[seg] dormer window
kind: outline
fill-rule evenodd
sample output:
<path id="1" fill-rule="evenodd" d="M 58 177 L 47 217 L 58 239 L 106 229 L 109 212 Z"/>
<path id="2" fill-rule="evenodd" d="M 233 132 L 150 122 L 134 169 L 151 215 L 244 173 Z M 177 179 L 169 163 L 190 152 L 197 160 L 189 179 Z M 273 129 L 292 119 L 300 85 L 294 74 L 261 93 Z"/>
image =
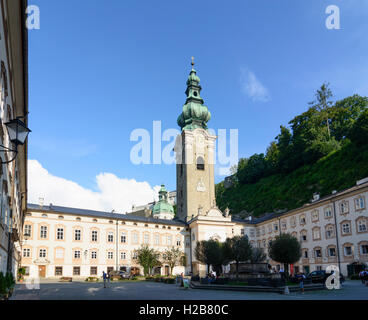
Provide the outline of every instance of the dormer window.
<path id="1" fill-rule="evenodd" d="M 62 216 L 58 216 L 58 219 L 64 219 L 64 217 Z"/>

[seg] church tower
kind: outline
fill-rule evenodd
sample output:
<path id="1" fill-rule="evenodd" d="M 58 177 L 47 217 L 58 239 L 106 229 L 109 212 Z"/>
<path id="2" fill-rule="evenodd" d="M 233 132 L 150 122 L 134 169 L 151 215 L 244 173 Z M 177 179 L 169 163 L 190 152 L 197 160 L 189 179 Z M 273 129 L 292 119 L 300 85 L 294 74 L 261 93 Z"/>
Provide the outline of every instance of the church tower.
<path id="1" fill-rule="evenodd" d="M 192 67 L 187 82 L 187 88 L 185 92 L 187 98 L 182 112 L 178 118 L 177 122 L 182 131 L 180 136 L 177 139 L 175 148 L 177 164 L 177 216 L 180 220 L 189 221 L 198 216 L 207 214 L 212 208 L 216 207 L 215 198 L 214 169 L 214 149 L 216 137 L 208 132 L 207 123 L 210 119 L 211 115 L 203 100 L 200 95 L 201 91 L 200 80 L 194 68 L 194 62 L 192 57 Z"/>

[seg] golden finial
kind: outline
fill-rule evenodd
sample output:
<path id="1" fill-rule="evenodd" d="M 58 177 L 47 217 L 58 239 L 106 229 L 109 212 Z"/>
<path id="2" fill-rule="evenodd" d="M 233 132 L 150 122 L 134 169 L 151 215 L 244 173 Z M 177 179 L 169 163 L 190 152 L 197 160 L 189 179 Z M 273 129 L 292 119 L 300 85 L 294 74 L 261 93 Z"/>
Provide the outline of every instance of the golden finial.
<path id="1" fill-rule="evenodd" d="M 191 60 L 192 60 L 191 65 L 194 66 L 195 65 L 194 61 L 194 57 L 192 55 Z"/>

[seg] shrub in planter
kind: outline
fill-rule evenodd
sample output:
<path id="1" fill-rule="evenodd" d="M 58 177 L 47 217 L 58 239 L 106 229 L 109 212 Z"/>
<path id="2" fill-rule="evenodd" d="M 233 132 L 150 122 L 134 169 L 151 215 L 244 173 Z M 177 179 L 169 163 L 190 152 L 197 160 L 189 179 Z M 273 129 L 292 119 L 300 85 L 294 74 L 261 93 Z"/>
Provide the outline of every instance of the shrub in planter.
<path id="1" fill-rule="evenodd" d="M 7 272 L 5 278 L 5 284 L 7 289 L 9 289 L 13 287 L 14 287 L 15 283 L 14 278 L 12 273 Z"/>
<path id="2" fill-rule="evenodd" d="M 96 277 L 87 277 L 85 281 L 88 282 L 97 282 L 100 280 Z"/>
<path id="3" fill-rule="evenodd" d="M 353 274 L 350 276 L 350 280 L 360 280 L 359 274 Z"/>
<path id="4" fill-rule="evenodd" d="M 5 294 L 7 290 L 5 289 L 7 289 L 6 286 L 5 278 L 2 272 L 0 272 L 0 295 L 1 295 Z"/>

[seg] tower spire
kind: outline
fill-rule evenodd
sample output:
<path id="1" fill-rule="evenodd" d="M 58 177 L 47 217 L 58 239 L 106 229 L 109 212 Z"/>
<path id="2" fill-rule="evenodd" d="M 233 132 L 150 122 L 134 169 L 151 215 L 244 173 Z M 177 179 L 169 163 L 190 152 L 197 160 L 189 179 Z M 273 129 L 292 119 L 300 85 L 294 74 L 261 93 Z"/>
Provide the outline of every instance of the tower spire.
<path id="1" fill-rule="evenodd" d="M 182 130 L 193 130 L 199 128 L 207 129 L 207 122 L 211 119 L 211 114 L 208 109 L 204 104 L 204 100 L 201 98 L 200 93 L 202 89 L 200 85 L 200 78 L 198 77 L 194 68 L 194 57 L 191 57 L 191 62 L 192 68 L 189 75 L 187 82 L 187 88 L 185 92 L 187 97 L 182 113 L 178 118 L 177 122 Z"/>

